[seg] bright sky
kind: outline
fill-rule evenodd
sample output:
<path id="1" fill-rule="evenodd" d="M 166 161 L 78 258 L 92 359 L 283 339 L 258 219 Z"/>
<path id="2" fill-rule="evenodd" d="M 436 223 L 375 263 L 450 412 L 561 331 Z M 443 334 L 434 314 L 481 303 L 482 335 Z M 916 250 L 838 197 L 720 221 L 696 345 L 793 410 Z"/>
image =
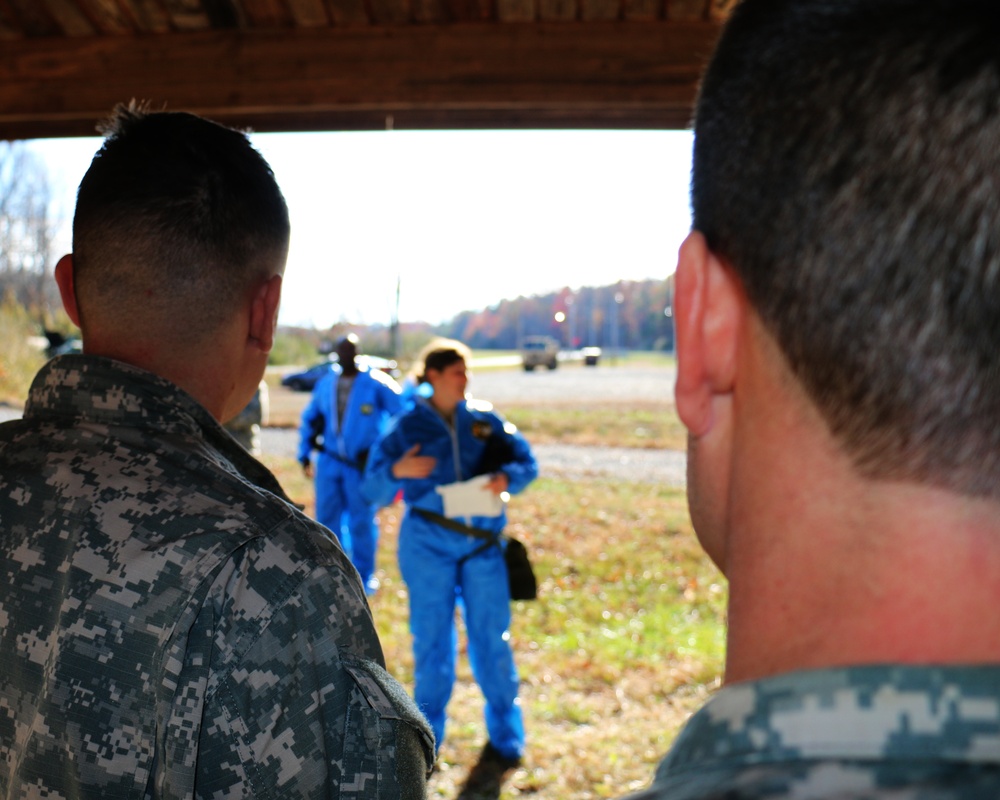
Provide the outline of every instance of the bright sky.
<path id="1" fill-rule="evenodd" d="M 545 293 L 565 287 L 602 286 L 624 279 L 665 278 L 674 269 L 677 250 L 689 227 L 688 183 L 692 134 L 686 131 L 395 131 L 354 133 L 255 134 L 251 140 L 271 164 L 290 207 L 292 239 L 279 322 L 323 329 L 341 320 L 357 323 L 390 323 L 394 311 L 397 277 L 401 283 L 399 319 L 438 323 L 464 310 L 479 310 L 505 299 Z M 68 250 L 75 189 L 100 143 L 98 138 L 33 141 L 30 146 L 47 161 L 65 224 L 57 249 Z"/>

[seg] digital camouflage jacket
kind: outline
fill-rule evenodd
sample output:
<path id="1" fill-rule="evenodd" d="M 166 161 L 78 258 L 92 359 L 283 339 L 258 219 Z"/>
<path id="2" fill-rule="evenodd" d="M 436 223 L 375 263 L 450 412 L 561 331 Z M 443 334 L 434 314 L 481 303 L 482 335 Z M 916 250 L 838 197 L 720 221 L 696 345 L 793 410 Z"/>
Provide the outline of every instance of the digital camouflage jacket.
<path id="1" fill-rule="evenodd" d="M 901 800 L 993 800 L 1000 797 L 1000 666 L 962 667 L 869 666 L 793 673 L 765 680 L 727 686 L 692 717 L 659 768 L 652 787 L 630 800 L 705 800 L 709 798 L 810 798 Z"/>
<path id="2" fill-rule="evenodd" d="M 65 356 L 50 361 L 34 380 L 23 419 L 0 426 L 0 797 L 202 798 L 291 797 L 393 798 L 422 796 L 434 748 L 429 728 L 403 690 L 384 670 L 383 657 L 358 575 L 328 531 L 295 509 L 269 472 L 245 452 L 195 400 L 172 384 L 125 364 L 89 356 Z"/>

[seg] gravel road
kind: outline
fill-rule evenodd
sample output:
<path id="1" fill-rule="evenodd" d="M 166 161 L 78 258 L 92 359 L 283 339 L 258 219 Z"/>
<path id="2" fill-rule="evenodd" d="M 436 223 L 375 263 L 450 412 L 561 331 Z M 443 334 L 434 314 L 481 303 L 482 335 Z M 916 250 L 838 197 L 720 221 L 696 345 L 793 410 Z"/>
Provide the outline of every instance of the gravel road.
<path id="1" fill-rule="evenodd" d="M 569 366 L 551 371 L 542 369 L 528 372 L 519 369 L 479 370 L 472 368 L 469 389 L 473 395 L 489 400 L 502 410 L 504 404 L 521 402 L 546 403 L 567 403 L 577 399 L 602 402 L 671 401 L 676 374 L 674 367 L 633 367 L 601 365 L 596 367 Z"/>
<path id="2" fill-rule="evenodd" d="M 624 448 L 591 447 L 553 444 L 540 444 L 533 447 L 542 474 L 572 478 L 613 476 L 617 479 L 638 482 L 653 482 L 679 488 L 685 485 L 686 458 L 684 453 L 679 451 Z M 295 458 L 297 444 L 297 432 L 289 429 L 267 428 L 262 431 L 261 446 L 265 453 Z"/>

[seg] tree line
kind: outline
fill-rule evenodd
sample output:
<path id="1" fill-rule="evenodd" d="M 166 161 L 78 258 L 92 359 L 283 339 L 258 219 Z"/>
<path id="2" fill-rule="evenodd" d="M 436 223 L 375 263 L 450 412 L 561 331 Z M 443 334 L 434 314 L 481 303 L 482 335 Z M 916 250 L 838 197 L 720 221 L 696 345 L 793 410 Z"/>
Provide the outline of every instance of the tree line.
<path id="1" fill-rule="evenodd" d="M 672 277 L 664 280 L 621 281 L 602 287 L 565 288 L 547 294 L 504 299 L 485 309 L 464 311 L 437 327 L 417 322 L 388 326 L 357 326 L 343 320 L 328 331 L 288 331 L 292 337 L 319 349 L 349 330 L 359 333 L 368 352 L 400 358 L 414 352 L 434 334 L 458 339 L 477 349 L 516 349 L 526 335 L 547 335 L 557 339 L 563 348 L 599 347 L 607 349 L 670 350 L 673 346 L 673 321 L 667 312 L 671 306 Z M 45 163 L 22 142 L 0 142 L 0 300 L 6 298 L 26 310 L 37 322 L 38 328 L 71 328 L 61 312 L 57 289 L 51 277 L 54 241 L 59 221 L 53 217 L 53 195 Z"/>
<path id="2" fill-rule="evenodd" d="M 59 306 L 58 293 L 51 275 L 54 240 L 58 223 L 52 213 L 52 192 L 47 171 L 41 160 L 21 142 L 0 142 L 0 297 L 9 297 L 41 319 L 53 313 Z"/>
<path id="3" fill-rule="evenodd" d="M 672 277 L 662 280 L 622 281 L 601 287 L 565 288 L 557 292 L 507 300 L 480 311 L 464 311 L 440 327 L 440 333 L 463 341 L 475 348 L 516 349 L 525 336 L 546 335 L 555 338 L 563 348 L 572 349 L 593 346 L 610 349 L 653 350 L 672 350 L 674 333 L 671 311 Z"/>

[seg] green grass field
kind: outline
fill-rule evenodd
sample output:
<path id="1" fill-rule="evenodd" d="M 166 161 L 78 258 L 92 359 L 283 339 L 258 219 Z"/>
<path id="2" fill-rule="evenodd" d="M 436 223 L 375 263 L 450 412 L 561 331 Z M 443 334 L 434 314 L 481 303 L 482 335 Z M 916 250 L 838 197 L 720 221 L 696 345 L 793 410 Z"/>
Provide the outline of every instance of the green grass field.
<path id="1" fill-rule="evenodd" d="M 515 603 L 511 634 L 522 679 L 522 701 L 529 735 L 526 762 L 499 787 L 474 792 L 464 785 L 485 741 L 481 696 L 471 676 L 462 641 L 459 659 L 459 678 L 449 710 L 449 729 L 431 785 L 431 797 L 476 800 L 530 797 L 546 800 L 617 797 L 646 785 L 681 724 L 718 684 L 723 662 L 725 581 L 700 551 L 692 531 L 683 493 L 651 485 L 610 482 L 575 483 L 542 478 L 511 502 L 509 531 L 527 544 L 541 584 L 538 601 Z M 407 688 L 413 687 L 406 590 L 396 566 L 396 533 L 401 507 L 383 509 L 379 565 L 382 588 L 371 604 L 390 670 Z M 266 460 L 296 500 L 313 509 L 313 490 L 293 461 Z"/>

